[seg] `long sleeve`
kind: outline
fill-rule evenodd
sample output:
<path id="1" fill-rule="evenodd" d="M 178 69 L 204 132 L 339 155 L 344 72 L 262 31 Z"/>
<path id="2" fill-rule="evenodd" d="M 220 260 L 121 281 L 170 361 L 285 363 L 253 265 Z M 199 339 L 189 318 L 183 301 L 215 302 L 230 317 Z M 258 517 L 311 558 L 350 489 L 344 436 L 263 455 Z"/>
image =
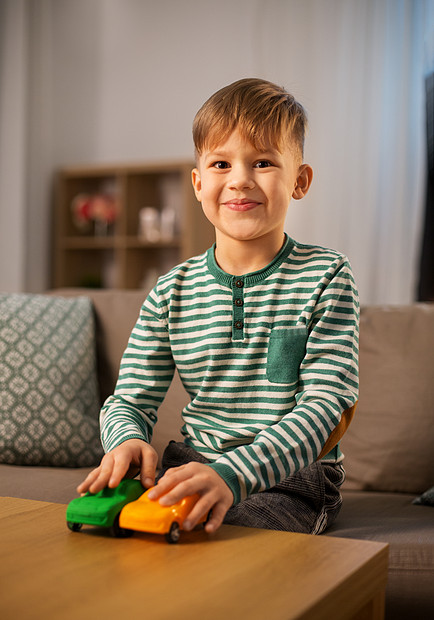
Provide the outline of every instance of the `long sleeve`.
<path id="1" fill-rule="evenodd" d="M 166 322 L 161 318 L 155 293 L 153 290 L 143 305 L 137 322 L 132 332 L 121 362 L 119 376 L 114 394 L 107 399 L 101 411 L 100 418 L 102 443 L 106 452 L 128 439 L 137 438 L 150 442 L 154 425 L 157 419 L 157 410 L 164 398 L 174 374 L 174 363 L 171 353 Z"/>

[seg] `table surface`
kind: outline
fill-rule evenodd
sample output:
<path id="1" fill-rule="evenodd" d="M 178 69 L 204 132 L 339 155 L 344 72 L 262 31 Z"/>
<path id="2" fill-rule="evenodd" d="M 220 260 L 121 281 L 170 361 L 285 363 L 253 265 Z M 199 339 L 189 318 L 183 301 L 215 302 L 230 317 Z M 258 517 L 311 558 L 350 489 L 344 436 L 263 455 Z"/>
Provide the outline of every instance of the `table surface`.
<path id="1" fill-rule="evenodd" d="M 182 534 L 178 545 L 169 545 L 162 536 L 139 533 L 128 539 L 114 539 L 104 530 L 86 526 L 78 534 L 67 530 L 65 518 L 66 505 L 11 498 L 0 498 L 0 616 L 2 620 L 31 619 L 122 618 L 130 614 L 155 619 L 205 620 L 240 618 L 267 620 L 282 619 L 330 620 L 382 618 L 387 571 L 388 546 L 381 543 L 230 526 L 223 526 L 212 536 L 201 530 Z"/>

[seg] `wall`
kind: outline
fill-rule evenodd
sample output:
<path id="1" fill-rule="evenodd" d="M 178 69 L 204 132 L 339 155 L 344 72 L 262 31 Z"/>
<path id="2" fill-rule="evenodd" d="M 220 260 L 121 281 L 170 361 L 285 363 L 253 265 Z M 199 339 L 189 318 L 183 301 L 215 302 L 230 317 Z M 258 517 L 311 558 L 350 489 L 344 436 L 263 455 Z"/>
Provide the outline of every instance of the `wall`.
<path id="1" fill-rule="evenodd" d="M 91 3 L 81 0 L 73 3 L 62 0 L 54 4 L 56 65 L 55 70 L 56 97 L 55 125 L 56 145 L 55 156 L 57 161 L 66 162 L 90 159 L 102 161 L 188 157 L 192 155 L 191 124 L 194 114 L 206 97 L 219 87 L 242 76 L 255 74 L 254 30 L 258 2 L 250 0 L 213 2 L 161 0 L 157 2 L 134 0 L 97 0 Z"/>
<path id="2" fill-rule="evenodd" d="M 287 232 L 300 240 L 338 248 L 350 256 L 364 302 L 405 302 L 412 299 L 416 279 L 419 226 L 424 184 L 423 113 L 421 71 L 408 71 L 408 62 L 423 65 L 423 8 L 427 3 L 408 0 L 327 0 L 267 0 L 266 4 L 257 0 L 158 0 L 33 0 L 22 33 L 27 34 L 28 58 L 26 196 L 24 234 L 16 225 L 12 241 L 19 249 L 17 263 L 24 274 L 13 282 L 0 262 L 0 288 L 41 291 L 49 284 L 50 202 L 54 169 L 65 164 L 183 158 L 192 156 L 191 121 L 198 107 L 215 89 L 243 76 L 260 76 L 280 83 L 294 93 L 306 107 L 311 121 L 305 156 L 316 172 L 310 196 L 289 208 Z M 397 133 L 396 100 L 408 73 L 415 77 L 411 96 L 404 92 L 399 113 L 409 120 Z M 399 246 L 405 232 L 409 240 L 404 255 L 389 256 L 389 247 Z M 403 150 L 402 162 L 390 156 L 388 149 Z M 404 69 L 393 78 L 394 62 Z M 413 179 L 411 187 L 405 181 L 406 176 Z M 390 234 L 395 235 L 396 243 L 391 243 Z"/>
<path id="3" fill-rule="evenodd" d="M 6 27 L 0 38 L 0 91 L 1 95 L 0 106 L 0 290 L 20 290 L 25 284 L 25 256 L 23 251 L 25 231 L 25 217 L 26 191 L 22 181 L 25 169 L 26 151 L 26 107 L 25 102 L 27 94 L 27 53 L 24 6 L 18 2 L 13 11 L 8 11 L 6 5 L 0 3 L 0 26 Z"/>

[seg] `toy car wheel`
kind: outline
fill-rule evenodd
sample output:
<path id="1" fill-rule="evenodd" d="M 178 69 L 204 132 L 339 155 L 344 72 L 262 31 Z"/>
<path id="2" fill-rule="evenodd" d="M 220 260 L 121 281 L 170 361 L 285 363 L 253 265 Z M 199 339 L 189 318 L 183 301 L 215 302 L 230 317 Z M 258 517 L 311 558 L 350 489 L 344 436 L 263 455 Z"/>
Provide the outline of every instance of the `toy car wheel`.
<path id="1" fill-rule="evenodd" d="M 166 539 L 169 543 L 174 544 L 178 542 L 180 537 L 180 528 L 178 523 L 177 522 L 173 522 L 170 527 L 169 531 L 166 535 Z"/>
<path id="2" fill-rule="evenodd" d="M 68 528 L 72 531 L 76 532 L 80 531 L 82 527 L 82 523 L 69 522 L 68 520 L 67 524 Z"/>
<path id="3" fill-rule="evenodd" d="M 114 520 L 113 524 L 110 529 L 113 536 L 117 537 L 118 538 L 125 538 L 130 537 L 134 534 L 132 530 L 120 527 L 119 522 L 119 514 L 117 514 Z"/>

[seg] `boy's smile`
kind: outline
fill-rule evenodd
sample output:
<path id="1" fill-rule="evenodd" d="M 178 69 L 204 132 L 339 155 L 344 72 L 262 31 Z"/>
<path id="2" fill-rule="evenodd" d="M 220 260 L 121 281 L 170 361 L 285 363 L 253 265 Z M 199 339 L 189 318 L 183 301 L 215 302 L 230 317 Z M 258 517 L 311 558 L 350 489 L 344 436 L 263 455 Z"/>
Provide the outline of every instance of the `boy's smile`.
<path id="1" fill-rule="evenodd" d="M 234 211 L 246 211 L 256 207 L 261 203 L 248 199 L 232 199 L 223 204 Z"/>
<path id="2" fill-rule="evenodd" d="M 239 242 L 258 242 L 269 249 L 270 261 L 282 246 L 286 214 L 291 198 L 302 198 L 309 188 L 312 172 L 309 166 L 300 164 L 298 158 L 289 144 L 284 146 L 281 152 L 271 146 L 265 151 L 259 151 L 235 129 L 226 141 L 209 150 L 205 150 L 199 157 L 198 166 L 192 173 L 192 180 L 196 195 L 206 216 L 215 227 L 218 253 L 239 247 Z"/>

